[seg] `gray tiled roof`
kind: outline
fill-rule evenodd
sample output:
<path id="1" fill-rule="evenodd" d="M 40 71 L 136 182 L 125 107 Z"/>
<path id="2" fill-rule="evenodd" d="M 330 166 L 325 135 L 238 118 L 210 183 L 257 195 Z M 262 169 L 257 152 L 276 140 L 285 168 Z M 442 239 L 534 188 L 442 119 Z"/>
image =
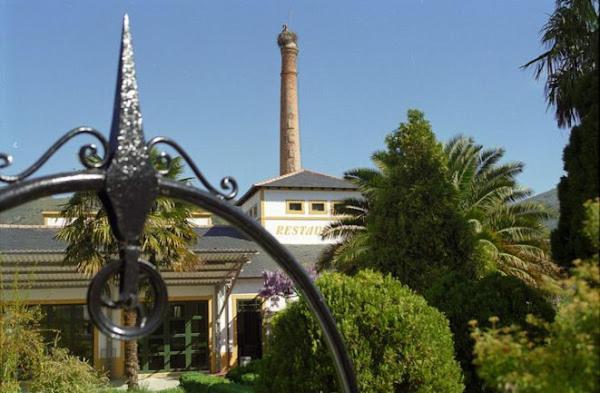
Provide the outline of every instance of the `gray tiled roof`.
<path id="1" fill-rule="evenodd" d="M 356 190 L 358 187 L 354 184 L 344 179 L 304 169 L 300 171 L 270 179 L 255 184 L 238 200 L 238 205 L 242 204 L 258 190 L 262 188 L 286 188 L 331 189 L 339 189 Z"/>
<path id="2" fill-rule="evenodd" d="M 240 275 L 241 278 L 247 278 L 262 277 L 262 273 L 265 271 L 271 271 L 282 270 L 273 259 L 268 256 L 264 251 L 260 251 L 258 255 L 254 256 L 251 263 L 245 264 Z M 312 267 L 318 258 L 321 252 L 328 245 L 315 244 L 313 245 L 285 245 L 288 249 L 300 263 L 306 268 Z"/>
<path id="3" fill-rule="evenodd" d="M 235 228 L 230 226 L 214 226 L 207 228 L 195 228 L 198 238 L 193 248 L 197 251 L 212 252 L 222 252 L 229 251 L 243 253 L 259 252 L 252 257 L 252 262 L 245 265 L 240 275 L 243 278 L 261 277 L 264 270 L 279 270 L 277 264 L 263 251 L 253 241 L 249 240 Z M 27 251 L 42 254 L 52 251 L 60 253 L 66 247 L 63 242 L 53 239 L 58 229 L 46 227 L 0 227 L 0 253 L 10 253 L 10 251 Z M 314 263 L 325 245 L 287 245 L 288 248 L 301 264 L 308 267 Z M 46 260 L 48 256 L 40 255 L 42 259 Z"/>
<path id="4" fill-rule="evenodd" d="M 69 198 L 45 197 L 24 204 L 0 213 L 0 224 L 36 225 L 44 225 L 42 211 L 56 211 L 62 209 L 62 205 L 68 201 Z"/>

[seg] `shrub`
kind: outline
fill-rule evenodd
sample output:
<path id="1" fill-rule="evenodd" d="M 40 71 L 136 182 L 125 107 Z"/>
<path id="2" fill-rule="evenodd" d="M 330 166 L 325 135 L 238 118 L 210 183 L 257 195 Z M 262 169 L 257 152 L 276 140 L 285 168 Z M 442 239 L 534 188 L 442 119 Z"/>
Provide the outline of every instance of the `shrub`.
<path id="1" fill-rule="evenodd" d="M 33 307 L 27 306 L 18 301 L 9 303 L 0 303 L 0 392 L 20 392 L 18 381 L 28 381 L 28 391 L 32 393 L 90 393 L 104 391 L 108 385 L 107 378 L 99 374 L 87 363 L 69 354 L 67 349 L 56 347 L 56 342 L 48 346 L 44 343 L 40 330 L 39 322 L 42 317 L 39 307 Z M 19 298 L 17 293 L 14 298 Z"/>
<path id="2" fill-rule="evenodd" d="M 257 360 L 253 360 L 246 365 L 233 368 L 227 374 L 227 378 L 232 381 L 239 384 L 248 385 L 253 385 L 258 377 L 260 366 L 260 361 L 258 358 Z"/>
<path id="3" fill-rule="evenodd" d="M 108 381 L 105 377 L 98 374 L 89 363 L 80 360 L 76 357 L 69 354 L 67 350 L 62 348 L 53 348 L 48 356 L 44 357 L 37 366 L 37 369 L 29 387 L 29 391 L 33 393 L 83 393 L 100 392 L 105 389 Z"/>
<path id="4" fill-rule="evenodd" d="M 596 250 L 596 254 L 588 261 L 575 261 L 574 277 L 563 280 L 562 301 L 558 308 L 556 319 L 551 324 L 532 317 L 527 321 L 534 325 L 547 330 L 549 334 L 543 340 L 532 338 L 523 328 L 513 325 L 507 328 L 499 328 L 496 324 L 499 318 L 492 319 L 493 325 L 491 329 L 474 328 L 473 337 L 476 341 L 475 350 L 478 373 L 489 385 L 503 392 L 538 393 L 564 393 L 597 392 L 600 388 L 600 294 L 598 290 L 600 283 L 598 248 L 600 244 L 598 221 L 599 213 L 599 199 L 585 204 L 586 217 L 583 232 Z"/>
<path id="5" fill-rule="evenodd" d="M 255 391 L 251 387 L 233 383 L 229 384 L 221 384 L 213 385 L 210 389 L 210 393 L 252 393 Z"/>
<path id="6" fill-rule="evenodd" d="M 470 336 L 469 321 L 474 320 L 483 321 L 482 326 L 488 326 L 488 319 L 493 316 L 499 316 L 503 326 L 514 323 L 525 324 L 527 315 L 532 314 L 547 320 L 552 320 L 554 316 L 554 311 L 551 305 L 538 290 L 529 287 L 520 280 L 514 277 L 503 276 L 499 273 L 494 273 L 480 280 L 464 280 L 457 274 L 446 274 L 427 291 L 426 296 L 430 304 L 434 306 L 444 313 L 449 320 L 454 339 L 456 358 L 460 361 L 465 377 L 466 390 L 473 393 L 485 391 L 483 382 L 477 376 L 472 362 L 474 341 Z M 533 329 L 529 326 L 531 332 L 538 329 Z"/>
<path id="7" fill-rule="evenodd" d="M 376 392 L 380 393 L 401 392 L 421 393 L 430 392 L 458 393 L 463 391 L 462 379 L 458 363 L 453 358 L 453 345 L 448 323 L 441 313 L 426 304 L 424 299 L 391 277 L 370 271 L 361 271 L 354 278 L 337 273 L 324 274 L 317 282 L 332 312 L 343 335 L 355 367 L 361 392 L 367 393 Z M 255 390 L 260 393 L 340 392 L 333 364 L 325 344 L 321 330 L 303 298 L 289 306 L 275 317 L 269 350 L 261 363 L 261 371 Z"/>
<path id="8" fill-rule="evenodd" d="M 222 384 L 226 384 L 231 383 L 227 379 L 198 372 L 183 373 L 179 378 L 180 386 L 184 389 L 186 393 L 206 393 L 215 391 L 211 388 L 217 385 Z"/>

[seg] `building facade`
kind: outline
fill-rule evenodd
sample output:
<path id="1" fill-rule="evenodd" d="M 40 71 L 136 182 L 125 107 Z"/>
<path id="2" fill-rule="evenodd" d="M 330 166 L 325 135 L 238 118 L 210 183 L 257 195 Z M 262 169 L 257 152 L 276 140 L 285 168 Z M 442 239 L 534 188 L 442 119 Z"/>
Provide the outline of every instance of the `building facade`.
<path id="1" fill-rule="evenodd" d="M 191 220 L 197 235 L 196 243 L 190 247 L 203 261 L 191 272 L 160 271 L 167 284 L 169 299 L 169 312 L 161 327 L 151 335 L 139 341 L 140 372 L 145 373 L 168 372 L 189 370 L 222 371 L 239 364 L 241 360 L 261 357 L 263 346 L 262 316 L 264 304 L 257 296 L 263 286 L 263 271 L 278 270 L 277 264 L 255 244 L 233 227 L 219 224 L 217 218 L 206 212 L 196 212 Z M 63 263 L 65 244 L 55 239 L 57 230 L 68 222 L 60 215 L 60 207 L 67 199 L 45 198 L 0 214 L 0 302 L 18 300 L 41 306 L 44 312 L 43 326 L 60 333 L 61 343 L 77 355 L 88 360 L 97 368 L 107 370 L 113 378 L 124 374 L 124 343 L 104 336 L 91 324 L 85 304 L 90 277 Z M 323 228 L 336 219 L 336 205 L 346 198 L 361 197 L 356 186 L 344 179 L 304 169 L 301 165 L 296 62 L 298 48 L 296 35 L 285 27 L 278 39 L 282 57 L 280 135 L 280 176 L 256 183 L 237 201 L 237 205 L 275 236 L 306 267 L 313 265 L 324 248 L 332 241 L 320 238 Z M 112 317 L 117 322 L 124 317 L 115 310 Z"/>

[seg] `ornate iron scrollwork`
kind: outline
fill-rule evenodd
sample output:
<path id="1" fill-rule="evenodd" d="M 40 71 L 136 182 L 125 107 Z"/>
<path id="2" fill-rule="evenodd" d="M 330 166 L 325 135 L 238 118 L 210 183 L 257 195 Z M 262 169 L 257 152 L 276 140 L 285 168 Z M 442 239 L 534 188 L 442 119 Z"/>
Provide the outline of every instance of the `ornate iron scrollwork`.
<path id="1" fill-rule="evenodd" d="M 220 181 L 221 192 L 210 184 L 182 147 L 168 138 L 158 137 L 146 142 L 144 138 L 135 71 L 129 21 L 125 15 L 123 28 L 115 102 L 109 142 L 97 130 L 86 127 L 75 128 L 61 138 L 31 166 L 17 175 L 0 175 L 0 182 L 10 184 L 0 189 L 0 212 L 38 198 L 58 193 L 85 191 L 97 192 L 108 214 L 110 226 L 119 244 L 119 258 L 103 267 L 92 279 L 86 296 L 90 318 L 102 332 L 115 338 L 129 340 L 148 335 L 160 325 L 168 305 L 167 287 L 159 272 L 149 263 L 142 259 L 141 239 L 144 223 L 158 195 L 186 201 L 222 217 L 237 227 L 271 256 L 293 280 L 304 295 L 323 330 L 325 340 L 332 354 L 343 392 L 358 393 L 354 370 L 343 341 L 327 305 L 307 273 L 289 252 L 257 222 L 226 201 L 235 198 L 238 189 L 236 181 L 228 176 Z M 53 175 L 27 180 L 34 173 L 65 143 L 81 133 L 94 136 L 102 146 L 104 155 L 100 156 L 94 144 L 83 145 L 79 151 L 80 161 L 87 170 Z M 150 162 L 150 150 L 159 144 L 165 144 L 173 148 L 186 162 L 207 191 L 163 177 L 167 173 L 173 159 L 166 153 L 160 153 L 158 169 Z M 135 323 L 121 324 L 111 310 L 122 310 L 135 317 Z M 0 152 L 0 170 L 12 164 L 12 156 Z"/>
<path id="2" fill-rule="evenodd" d="M 79 158 L 81 163 L 88 169 L 104 167 L 108 162 L 108 143 L 104 136 L 98 130 L 88 127 L 79 127 L 69 131 L 57 141 L 33 164 L 28 168 L 16 175 L 2 175 L 0 172 L 0 182 L 9 183 L 14 183 L 25 179 L 33 174 L 42 167 L 44 163 L 48 161 L 63 145 L 78 135 L 87 134 L 94 136 L 100 143 L 103 149 L 104 157 L 99 157 L 97 145 L 91 144 L 87 144 L 81 147 L 79 151 Z M 12 163 L 13 159 L 11 155 L 0 152 L 0 170 L 9 167 Z"/>

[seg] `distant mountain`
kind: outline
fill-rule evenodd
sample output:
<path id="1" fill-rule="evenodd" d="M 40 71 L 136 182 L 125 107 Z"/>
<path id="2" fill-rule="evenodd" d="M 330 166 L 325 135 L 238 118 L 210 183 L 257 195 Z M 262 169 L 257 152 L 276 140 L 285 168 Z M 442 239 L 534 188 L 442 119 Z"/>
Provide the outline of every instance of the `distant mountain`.
<path id="1" fill-rule="evenodd" d="M 529 200 L 539 202 L 544 204 L 549 207 L 556 217 L 547 221 L 546 224 L 547 227 L 552 230 L 556 228 L 558 223 L 559 207 L 558 190 L 555 188 L 550 190 L 536 195 L 528 199 Z"/>
<path id="2" fill-rule="evenodd" d="M 0 213 L 0 224 L 23 225 L 44 225 L 42 212 L 47 211 L 60 211 L 63 205 L 68 201 L 68 197 L 62 197 L 58 198 L 52 197 L 47 197 L 32 201 Z"/>

